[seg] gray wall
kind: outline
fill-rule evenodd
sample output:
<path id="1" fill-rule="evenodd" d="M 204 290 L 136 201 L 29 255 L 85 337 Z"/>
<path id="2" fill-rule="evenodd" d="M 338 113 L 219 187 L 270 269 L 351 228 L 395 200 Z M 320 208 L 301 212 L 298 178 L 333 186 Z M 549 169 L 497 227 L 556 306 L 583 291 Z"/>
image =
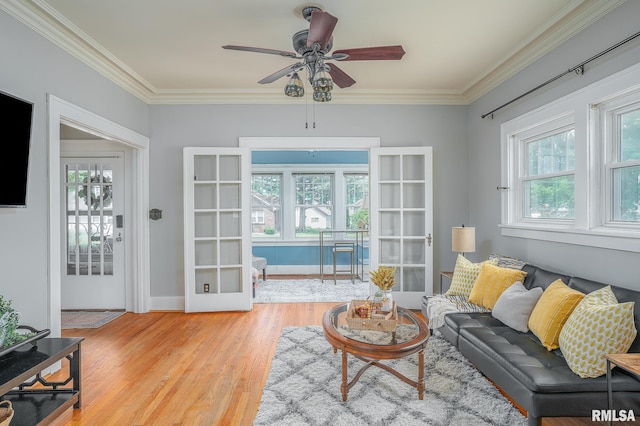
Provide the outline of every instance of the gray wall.
<path id="1" fill-rule="evenodd" d="M 570 74 L 539 91 L 494 114 L 494 119 L 482 119 L 481 115 L 491 110 L 634 34 L 639 31 L 640 1 L 629 1 L 624 4 L 490 93 L 468 107 L 469 171 L 469 191 L 470 221 L 476 228 L 479 251 L 475 256 L 477 260 L 493 252 L 503 253 L 522 258 L 546 268 L 630 288 L 640 289 L 640 254 L 628 252 L 510 237 L 501 237 L 498 225 L 500 221 L 500 193 L 495 189 L 500 183 L 500 124 L 548 103 L 637 63 L 640 58 L 640 39 L 635 40 L 587 65 L 584 76 Z"/>
<path id="2" fill-rule="evenodd" d="M 13 300 L 13 306 L 22 313 L 24 323 L 39 328 L 48 328 L 48 209 L 47 109 L 46 97 L 49 93 L 145 135 L 148 133 L 148 106 L 58 48 L 5 13 L 0 10 L 0 90 L 34 103 L 30 159 L 29 167 L 27 208 L 0 209 L 0 292 L 5 298 Z M 11 142 L 3 140 L 3 161 L 10 161 L 8 150 Z"/>
<path id="3" fill-rule="evenodd" d="M 451 252 L 451 226 L 466 222 L 468 209 L 467 183 L 467 135 L 465 125 L 467 118 L 467 108 L 463 106 L 404 106 L 324 105 L 316 106 L 316 129 L 305 129 L 305 105 L 302 101 L 299 105 L 192 105 L 154 105 L 150 107 L 151 151 L 151 206 L 163 209 L 163 219 L 151 222 L 151 268 L 152 296 L 180 296 L 184 295 L 183 262 L 182 166 L 182 148 L 186 146 L 238 146 L 238 138 L 243 136 L 284 137 L 298 136 L 302 137 L 371 136 L 381 138 L 381 146 L 432 146 L 434 162 L 434 267 L 436 284 L 439 269 L 452 269 L 455 258 Z"/>
<path id="4" fill-rule="evenodd" d="M 434 147 L 434 272 L 451 269 L 456 258 L 450 249 L 450 227 L 462 223 L 476 226 L 479 251 L 470 257 L 479 259 L 493 252 L 514 255 L 553 269 L 640 289 L 637 278 L 640 255 L 626 252 L 503 237 L 499 233 L 500 201 L 496 187 L 500 181 L 499 131 L 501 123 L 638 62 L 640 51 L 638 40 L 587 67 L 585 76 L 570 76 L 496 114 L 493 120 L 481 119 L 480 115 L 636 32 L 640 1 L 630 1 L 470 106 L 409 106 L 323 105 L 316 108 L 317 129 L 304 129 L 305 105 L 238 105 L 148 106 L 6 14 L 0 11 L 0 89 L 35 103 L 27 209 L 0 209 L 0 294 L 14 301 L 14 306 L 23 313 L 23 322 L 40 328 L 47 327 L 48 292 L 47 287 L 47 199 L 46 94 L 50 93 L 151 138 L 150 163 L 150 206 L 164 209 L 163 220 L 150 222 L 151 246 L 151 296 L 183 296 L 182 207 L 182 146 L 236 146 L 239 136 L 379 136 L 383 146 L 427 145 Z"/>

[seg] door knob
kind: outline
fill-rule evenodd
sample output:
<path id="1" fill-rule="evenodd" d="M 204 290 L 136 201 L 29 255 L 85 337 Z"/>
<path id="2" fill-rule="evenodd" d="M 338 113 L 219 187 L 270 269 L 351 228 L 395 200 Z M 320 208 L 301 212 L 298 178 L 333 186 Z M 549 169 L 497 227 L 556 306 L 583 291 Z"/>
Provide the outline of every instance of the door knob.
<path id="1" fill-rule="evenodd" d="M 432 237 L 430 232 L 429 234 L 426 238 L 427 240 L 428 246 L 431 246 L 432 241 Z"/>

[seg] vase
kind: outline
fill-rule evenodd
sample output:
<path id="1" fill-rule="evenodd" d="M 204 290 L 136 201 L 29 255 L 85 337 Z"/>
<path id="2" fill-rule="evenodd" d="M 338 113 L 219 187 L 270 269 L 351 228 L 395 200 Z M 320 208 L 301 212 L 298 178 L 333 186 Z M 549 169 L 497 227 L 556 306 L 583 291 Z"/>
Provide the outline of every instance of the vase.
<path id="1" fill-rule="evenodd" d="M 386 311 L 391 311 L 393 306 L 393 301 L 392 292 L 389 290 L 384 290 L 382 291 L 381 304 L 381 310 Z"/>

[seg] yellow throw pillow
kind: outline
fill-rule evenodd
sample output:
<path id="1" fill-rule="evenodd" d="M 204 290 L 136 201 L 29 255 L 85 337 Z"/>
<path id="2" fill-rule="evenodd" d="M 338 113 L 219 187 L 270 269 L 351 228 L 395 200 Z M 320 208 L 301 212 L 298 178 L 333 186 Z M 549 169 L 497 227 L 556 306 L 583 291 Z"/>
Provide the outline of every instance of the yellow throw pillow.
<path id="1" fill-rule="evenodd" d="M 580 302 L 584 298 L 584 294 L 565 285 L 560 278 L 548 286 L 538 301 L 529 319 L 528 327 L 548 350 L 553 350 L 559 348 L 559 336 L 562 329 L 567 320 L 575 308 Z"/>
<path id="2" fill-rule="evenodd" d="M 469 296 L 469 302 L 479 305 L 491 310 L 502 293 L 508 288 L 516 282 L 523 282 L 527 273 L 523 271 L 509 268 L 501 268 L 485 261 L 481 266 L 479 275 L 473 287 Z"/>
<path id="3" fill-rule="evenodd" d="M 634 322 L 634 302 L 619 303 L 609 285 L 586 295 L 570 316 L 562 329 L 559 338 L 559 345 L 567 363 L 573 372 L 583 378 L 593 378 L 598 377 L 606 373 L 606 361 L 603 355 L 613 353 L 627 353 L 637 333 Z"/>
<path id="4" fill-rule="evenodd" d="M 461 255 L 458 255 L 454 270 L 453 276 L 450 287 L 444 295 L 457 295 L 464 296 L 468 298 L 480 271 L 481 263 L 473 263 Z"/>

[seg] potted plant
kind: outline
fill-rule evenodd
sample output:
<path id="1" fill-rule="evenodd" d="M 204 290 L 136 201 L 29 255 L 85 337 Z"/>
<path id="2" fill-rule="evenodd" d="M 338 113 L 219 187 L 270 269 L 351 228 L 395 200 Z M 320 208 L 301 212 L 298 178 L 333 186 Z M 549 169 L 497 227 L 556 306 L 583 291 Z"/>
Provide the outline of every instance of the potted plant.
<path id="1" fill-rule="evenodd" d="M 16 332 L 20 319 L 20 313 L 16 311 L 12 308 L 10 300 L 7 300 L 0 294 L 0 349 L 6 346 L 10 346 L 16 343 L 20 340 L 22 335 Z"/>

